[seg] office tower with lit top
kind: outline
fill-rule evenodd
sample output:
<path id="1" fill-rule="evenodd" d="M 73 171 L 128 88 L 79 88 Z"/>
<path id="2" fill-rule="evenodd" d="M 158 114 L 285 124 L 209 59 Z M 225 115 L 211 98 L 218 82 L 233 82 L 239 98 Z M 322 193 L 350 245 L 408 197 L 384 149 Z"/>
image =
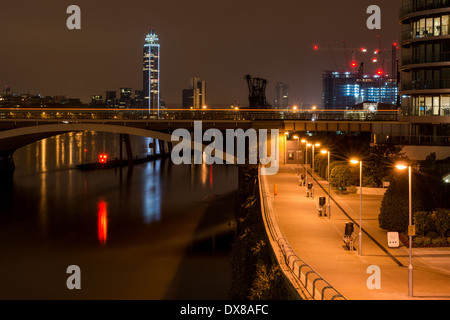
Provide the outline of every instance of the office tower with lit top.
<path id="1" fill-rule="evenodd" d="M 160 49 L 159 38 L 152 29 L 149 34 L 146 35 L 144 47 L 143 52 L 143 80 L 144 102 L 144 108 L 148 108 L 150 110 L 154 110 L 158 111 L 160 107 Z"/>

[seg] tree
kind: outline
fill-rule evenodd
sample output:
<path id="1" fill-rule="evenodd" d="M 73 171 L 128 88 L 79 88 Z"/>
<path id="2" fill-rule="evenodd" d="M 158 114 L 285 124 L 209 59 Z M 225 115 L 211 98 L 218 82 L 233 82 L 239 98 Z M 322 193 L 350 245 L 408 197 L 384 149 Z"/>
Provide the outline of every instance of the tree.
<path id="1" fill-rule="evenodd" d="M 383 198 L 380 209 L 379 222 L 381 228 L 386 230 L 402 232 L 406 231 L 409 223 L 409 180 L 406 174 L 397 173 L 392 181 Z M 421 175 L 414 173 L 412 177 L 413 184 L 412 187 L 412 213 L 420 211 L 430 211 L 424 205 L 423 201 L 426 191 L 422 188 L 420 188 L 421 183 L 418 178 Z"/>
<path id="2" fill-rule="evenodd" d="M 408 159 L 405 154 L 402 150 L 403 147 L 395 144 L 392 138 L 388 138 L 384 143 L 380 144 L 376 144 L 372 145 L 369 149 L 369 154 L 365 162 L 370 164 L 365 169 L 365 175 L 371 179 L 367 178 L 372 184 L 378 187 L 382 187 L 383 178 L 384 178 L 390 175 L 393 167 L 396 162 L 402 160 L 406 160 Z"/>
<path id="3" fill-rule="evenodd" d="M 351 185 L 352 181 L 352 177 L 350 168 L 347 165 L 343 164 L 339 164 L 335 166 L 334 166 L 330 173 L 331 177 L 331 185 L 336 188 L 340 190 L 342 190 Z"/>

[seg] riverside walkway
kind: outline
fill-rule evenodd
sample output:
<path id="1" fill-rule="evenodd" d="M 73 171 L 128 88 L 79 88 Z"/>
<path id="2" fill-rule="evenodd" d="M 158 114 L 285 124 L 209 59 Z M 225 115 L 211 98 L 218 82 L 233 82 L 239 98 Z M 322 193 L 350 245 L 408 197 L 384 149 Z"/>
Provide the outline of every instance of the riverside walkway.
<path id="1" fill-rule="evenodd" d="M 319 197 L 327 197 L 328 183 L 314 174 L 314 179 L 309 175 L 309 182 L 314 182 L 314 199 L 306 196 L 306 187 L 300 186 L 296 165 L 285 165 L 280 167 L 278 174 L 271 176 L 261 176 L 268 190 L 271 190 L 271 200 L 274 219 L 282 236 L 285 237 L 296 254 L 348 300 L 395 300 L 418 299 L 450 299 L 450 248 L 413 248 L 412 263 L 414 268 L 413 277 L 413 298 L 408 297 L 408 278 L 409 248 L 401 244 L 398 248 L 388 248 L 386 231 L 379 228 L 378 217 L 382 196 L 378 195 L 363 195 L 362 224 L 363 231 L 362 244 L 362 256 L 358 255 L 358 236 L 355 240 L 356 251 L 348 251 L 343 241 L 346 223 L 350 221 L 354 223 L 354 233 L 359 234 L 359 194 L 348 195 L 336 194 L 332 189 L 331 218 L 318 216 L 318 207 Z M 367 268 L 374 265 L 380 267 L 380 289 L 369 289 L 367 283 L 372 274 Z"/>

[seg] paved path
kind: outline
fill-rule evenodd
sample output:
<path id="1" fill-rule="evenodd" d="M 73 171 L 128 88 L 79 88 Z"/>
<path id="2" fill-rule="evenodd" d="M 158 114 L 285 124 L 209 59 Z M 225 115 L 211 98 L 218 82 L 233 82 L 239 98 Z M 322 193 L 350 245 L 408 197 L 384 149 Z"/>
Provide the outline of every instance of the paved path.
<path id="1" fill-rule="evenodd" d="M 345 224 L 353 219 L 355 233 L 359 234 L 359 195 L 339 195 L 332 191 L 332 196 L 336 201 L 331 203 L 331 218 L 318 216 L 318 200 L 320 196 L 326 196 L 327 182 L 316 176 L 317 181 L 314 181 L 315 192 L 314 199 L 306 197 L 306 189 L 298 184 L 297 166 L 280 166 L 279 174 L 272 176 L 266 176 L 269 190 L 273 190 L 276 183 L 278 192 L 275 198 L 275 217 L 282 235 L 286 237 L 297 254 L 349 300 L 383 300 L 408 299 L 408 278 L 409 248 L 402 245 L 398 248 L 388 248 L 386 231 L 378 227 L 378 217 L 382 196 L 376 195 L 363 195 L 362 226 L 363 230 L 362 245 L 362 255 L 358 256 L 358 251 L 348 251 L 344 246 L 343 240 Z M 413 299 L 450 299 L 450 248 L 413 248 L 413 295 Z M 367 273 L 367 268 L 373 265 L 379 266 L 381 273 L 381 289 L 368 289 L 367 281 L 371 274 Z M 355 239 L 356 247 L 359 239 Z"/>

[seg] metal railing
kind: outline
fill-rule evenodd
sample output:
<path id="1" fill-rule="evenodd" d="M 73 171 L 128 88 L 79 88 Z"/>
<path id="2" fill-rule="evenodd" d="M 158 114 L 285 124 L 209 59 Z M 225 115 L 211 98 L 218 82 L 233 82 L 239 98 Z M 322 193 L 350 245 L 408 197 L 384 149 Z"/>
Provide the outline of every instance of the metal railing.
<path id="1" fill-rule="evenodd" d="M 274 248 L 274 253 L 281 252 L 282 256 L 282 260 L 290 273 L 301 285 L 309 294 L 314 300 L 346 300 L 346 298 L 341 294 L 322 277 L 310 266 L 300 258 L 291 246 L 286 238 L 282 236 L 274 217 L 274 208 L 266 181 L 266 176 L 261 174 L 261 170 L 265 169 L 260 167 L 259 170 L 259 184 L 262 212 L 268 228 L 268 235 L 273 241 L 277 245 L 278 249 Z"/>
<path id="2" fill-rule="evenodd" d="M 449 25 L 438 25 L 440 26 L 430 27 L 424 27 L 418 28 L 411 30 L 405 30 L 401 32 L 401 40 L 403 41 L 421 38 L 423 38 L 441 36 L 446 36 L 450 35 L 449 32 Z"/>
<path id="3" fill-rule="evenodd" d="M 381 143 L 386 142 L 389 138 L 396 145 L 402 145 L 423 146 L 450 146 L 450 136 L 441 136 L 419 135 L 388 135 L 390 136 L 372 134 L 372 143 Z"/>
<path id="4" fill-rule="evenodd" d="M 406 81 L 401 83 L 401 88 L 403 91 L 410 90 L 418 90 L 439 89 L 450 89 L 450 79 L 433 79 L 431 80 L 420 80 Z"/>
<path id="5" fill-rule="evenodd" d="M 414 12 L 418 12 L 420 11 L 436 9 L 445 8 L 450 6 L 450 1 L 446 0 L 435 0 L 433 1 L 424 1 L 421 3 L 417 3 L 414 5 L 411 4 L 407 5 L 401 7 L 399 11 L 399 17 L 400 19 L 404 17 L 404 16 Z"/>
<path id="6" fill-rule="evenodd" d="M 429 56 L 425 56 L 421 55 L 414 56 L 410 54 L 402 56 L 402 66 L 405 66 L 415 64 L 431 63 L 442 62 L 450 62 L 450 52 L 440 52 L 442 53 L 433 54 Z"/>
<path id="7" fill-rule="evenodd" d="M 0 108 L 0 120 L 53 120 L 66 121 L 89 120 L 121 121 L 132 120 L 193 120 L 206 120 L 251 121 L 256 121 L 260 120 L 267 121 L 301 120 L 322 121 L 346 121 L 350 120 L 359 121 L 398 121 L 398 110 L 379 110 L 375 112 L 364 110 L 300 110 L 296 111 L 290 110 L 277 110 L 273 109 L 267 110 L 248 109 L 232 110 L 217 109 L 203 110 L 195 110 L 163 109 L 159 111 L 150 111 L 146 109 L 59 109 L 47 108 L 43 109 L 37 108 Z"/>

